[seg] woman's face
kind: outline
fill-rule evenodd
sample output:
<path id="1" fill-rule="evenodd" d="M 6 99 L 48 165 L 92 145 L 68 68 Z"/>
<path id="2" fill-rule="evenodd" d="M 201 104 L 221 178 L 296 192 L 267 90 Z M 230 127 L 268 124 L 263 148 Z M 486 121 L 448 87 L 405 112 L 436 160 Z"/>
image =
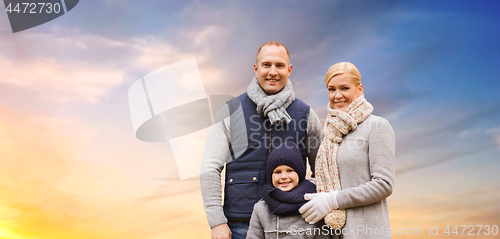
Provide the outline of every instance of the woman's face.
<path id="1" fill-rule="evenodd" d="M 363 94 L 363 87 L 361 83 L 359 86 L 356 86 L 352 79 L 346 74 L 341 74 L 333 77 L 331 79 L 328 83 L 327 87 L 328 91 L 328 95 L 331 105 L 333 109 L 338 110 L 344 111 L 348 106 L 351 103 Z"/>

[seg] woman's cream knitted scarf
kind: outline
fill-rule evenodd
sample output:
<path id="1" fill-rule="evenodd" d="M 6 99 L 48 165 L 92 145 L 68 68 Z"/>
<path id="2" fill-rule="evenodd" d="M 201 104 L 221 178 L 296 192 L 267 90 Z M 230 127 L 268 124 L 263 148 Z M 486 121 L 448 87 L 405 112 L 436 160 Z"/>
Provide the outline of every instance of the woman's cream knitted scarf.
<path id="1" fill-rule="evenodd" d="M 363 122 L 373 111 L 373 106 L 361 95 L 355 100 L 343 111 L 336 110 L 332 108 L 330 103 L 327 104 L 328 114 L 326 121 L 326 125 L 323 130 L 324 136 L 318 152 L 315 165 L 316 183 L 318 192 L 327 192 L 332 190 L 336 191 L 341 190 L 341 186 L 338 172 L 337 159 L 336 161 L 339 145 L 342 140 L 343 136 L 356 129 L 359 123 Z M 345 224 L 345 210 L 334 210 L 325 216 L 325 223 L 335 229 L 340 228 Z"/>

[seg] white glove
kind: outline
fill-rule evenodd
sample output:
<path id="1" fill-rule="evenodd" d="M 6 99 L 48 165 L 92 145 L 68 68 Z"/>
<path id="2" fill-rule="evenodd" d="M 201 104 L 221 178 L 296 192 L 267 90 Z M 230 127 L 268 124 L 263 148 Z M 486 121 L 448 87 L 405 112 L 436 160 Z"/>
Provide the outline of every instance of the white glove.
<path id="1" fill-rule="evenodd" d="M 302 214 L 301 216 L 310 224 L 314 224 L 323 218 L 329 213 L 333 211 L 334 209 L 338 209 L 338 203 L 336 198 L 338 191 L 332 191 L 328 192 L 323 192 L 311 194 L 305 194 L 304 197 L 305 200 L 311 200 L 304 205 L 298 210 Z"/>

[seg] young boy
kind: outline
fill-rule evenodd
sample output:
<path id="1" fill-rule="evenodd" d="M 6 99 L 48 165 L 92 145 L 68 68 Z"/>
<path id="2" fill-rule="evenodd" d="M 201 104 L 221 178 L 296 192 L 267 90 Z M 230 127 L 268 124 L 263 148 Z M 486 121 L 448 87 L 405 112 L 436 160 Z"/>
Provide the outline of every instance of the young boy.
<path id="1" fill-rule="evenodd" d="M 267 164 L 266 175 L 269 183 L 264 186 L 263 193 L 263 198 L 255 204 L 250 221 L 250 225 L 247 234 L 247 239 L 260 238 L 299 238 L 330 238 L 323 229 L 319 227 L 322 220 L 317 224 L 310 225 L 304 221 L 298 210 L 305 203 L 304 194 L 316 192 L 316 186 L 308 180 L 305 180 L 306 170 L 300 151 L 295 143 L 291 142 L 285 142 L 270 153 Z"/>

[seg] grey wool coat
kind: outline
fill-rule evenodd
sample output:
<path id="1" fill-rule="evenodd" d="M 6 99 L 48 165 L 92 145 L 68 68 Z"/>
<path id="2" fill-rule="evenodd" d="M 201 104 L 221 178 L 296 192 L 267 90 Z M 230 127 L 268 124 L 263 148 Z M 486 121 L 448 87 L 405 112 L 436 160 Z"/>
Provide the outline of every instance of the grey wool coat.
<path id="1" fill-rule="evenodd" d="M 322 220 L 316 224 L 312 225 L 306 222 L 300 215 L 292 216 L 279 216 L 271 214 L 265 201 L 262 199 L 254 205 L 253 213 L 250 220 L 250 225 L 247 234 L 247 239 L 262 239 L 291 238 L 330 238 L 330 230 L 328 226 L 324 225 L 324 221 Z"/>
<path id="2" fill-rule="evenodd" d="M 386 199 L 393 192 L 395 173 L 395 136 L 392 128 L 386 119 L 371 114 L 367 119 L 358 125 L 357 129 L 344 136 L 339 146 L 337 157 L 337 161 L 341 186 L 342 190 L 338 191 L 337 198 L 339 209 L 346 209 L 346 223 L 343 228 L 343 234 L 339 238 L 349 239 L 366 238 L 374 239 L 379 238 L 391 238 L 390 224 L 389 220 L 388 207 Z"/>

